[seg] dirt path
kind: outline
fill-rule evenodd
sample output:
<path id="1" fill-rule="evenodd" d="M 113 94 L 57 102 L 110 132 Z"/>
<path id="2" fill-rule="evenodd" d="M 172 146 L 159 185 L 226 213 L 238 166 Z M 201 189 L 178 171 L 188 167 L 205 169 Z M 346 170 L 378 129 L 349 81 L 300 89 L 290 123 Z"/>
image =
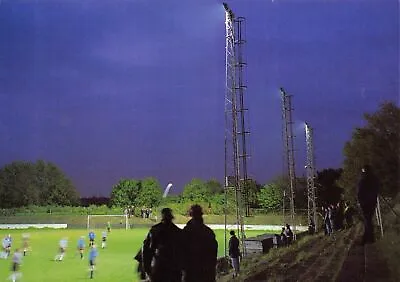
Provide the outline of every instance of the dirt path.
<path id="1" fill-rule="evenodd" d="M 374 244 L 363 246 L 359 244 L 358 239 L 361 235 L 362 231 L 362 226 L 357 226 L 350 230 L 341 231 L 330 237 L 316 236 L 293 250 L 262 265 L 261 271 L 251 274 L 244 278 L 234 281 L 244 281 L 248 282 L 269 281 L 335 281 L 339 282 L 343 281 L 360 282 L 390 281 L 388 269 L 384 260 Z"/>
<path id="2" fill-rule="evenodd" d="M 363 246 L 356 243 L 352 245 L 349 254 L 344 262 L 338 277 L 336 281 L 339 282 L 343 281 L 360 282 L 390 281 L 395 281 L 391 280 L 389 271 L 386 263 L 382 255 L 377 248 L 375 244 L 371 244 Z"/>

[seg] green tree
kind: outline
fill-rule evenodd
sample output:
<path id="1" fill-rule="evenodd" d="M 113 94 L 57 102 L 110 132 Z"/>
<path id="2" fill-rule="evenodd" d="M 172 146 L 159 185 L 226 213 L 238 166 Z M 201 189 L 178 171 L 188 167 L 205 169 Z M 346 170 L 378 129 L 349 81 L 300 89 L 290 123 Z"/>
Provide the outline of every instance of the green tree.
<path id="1" fill-rule="evenodd" d="M 1 206 L 5 208 L 20 207 L 29 205 L 34 204 L 39 204 L 39 187 L 33 186 L 34 170 L 31 163 L 27 162 L 17 161 L 6 165 L 2 168 L 0 172 L 2 181 L 1 186 L 2 195 L 1 196 Z"/>
<path id="2" fill-rule="evenodd" d="M 135 206 L 136 208 L 136 200 L 140 192 L 140 181 L 133 179 L 121 179 L 118 183 L 113 186 L 111 193 L 110 201 L 112 206 L 118 207 Z"/>
<path id="3" fill-rule="evenodd" d="M 211 194 L 205 183 L 201 180 L 196 178 L 193 178 L 191 182 L 185 185 L 182 195 L 184 200 L 186 201 L 195 202 L 209 202 Z"/>
<path id="4" fill-rule="evenodd" d="M 150 177 L 141 181 L 141 188 L 135 202 L 136 206 L 155 207 L 156 207 L 160 204 L 162 197 L 162 189 L 160 183 L 154 178 Z"/>
<path id="5" fill-rule="evenodd" d="M 397 194 L 400 186 L 400 181 L 399 172 L 400 168 L 399 164 L 400 154 L 400 109 L 393 102 L 386 102 L 381 104 L 377 112 L 371 114 L 369 113 L 363 114 L 367 124 L 364 127 L 356 128 L 353 132 L 351 140 L 344 145 L 344 154 L 345 158 L 343 168 L 343 173 L 338 183 L 345 191 L 345 196 L 347 200 L 355 201 L 357 183 L 359 178 L 361 167 L 365 164 L 370 164 L 376 174 L 379 178 L 381 185 L 381 194 L 387 196 L 393 196 Z"/>
<path id="6" fill-rule="evenodd" d="M 76 190 L 69 179 L 65 177 L 64 173 L 55 165 L 51 163 L 47 163 L 45 166 L 45 173 L 43 182 L 47 185 L 42 187 L 41 192 L 41 200 L 43 205 L 47 204 L 58 205 L 76 205 L 79 201 L 79 196 Z"/>
<path id="7" fill-rule="evenodd" d="M 244 188 L 246 192 L 247 190 L 248 196 L 248 203 L 251 208 L 257 208 L 259 205 L 258 195 L 261 189 L 262 189 L 262 185 L 261 185 L 254 180 L 252 179 L 248 179 L 244 184 Z"/>
<path id="8" fill-rule="evenodd" d="M 342 169 L 338 169 L 328 168 L 317 172 L 316 182 L 315 183 L 317 195 L 317 201 L 319 206 L 329 204 L 334 204 L 340 201 L 344 191 L 341 187 L 339 187 L 337 183 L 340 178 L 343 171 Z"/>
<path id="9" fill-rule="evenodd" d="M 218 180 L 214 179 L 209 179 L 205 184 L 205 185 L 207 189 L 210 193 L 211 194 L 220 194 L 224 192 L 224 188 L 223 186 Z"/>
<path id="10" fill-rule="evenodd" d="M 285 186 L 285 182 L 280 179 L 277 179 L 272 182 L 265 185 L 261 189 L 259 193 L 258 194 L 258 200 L 261 207 L 268 210 L 269 211 L 275 211 L 281 208 L 282 206 L 283 195 L 283 191 Z"/>
<path id="11" fill-rule="evenodd" d="M 55 164 L 39 161 L 35 163 L 29 162 L 17 161 L 6 165 L 0 169 L 0 207 L 7 208 L 18 207 L 32 205 L 73 205 L 77 204 L 79 200 L 79 196 L 77 191 L 70 180 L 66 176 Z"/>

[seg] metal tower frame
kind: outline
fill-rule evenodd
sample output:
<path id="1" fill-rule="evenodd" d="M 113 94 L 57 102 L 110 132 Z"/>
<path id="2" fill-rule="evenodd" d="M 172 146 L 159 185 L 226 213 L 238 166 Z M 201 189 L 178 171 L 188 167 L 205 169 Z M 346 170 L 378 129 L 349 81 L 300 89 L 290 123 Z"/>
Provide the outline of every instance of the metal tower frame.
<path id="1" fill-rule="evenodd" d="M 288 95 L 283 88 L 280 88 L 281 95 L 282 99 L 282 109 L 283 129 L 283 133 L 284 153 L 286 164 L 286 168 L 289 180 L 289 191 L 284 191 L 283 203 L 285 203 L 286 197 L 287 196 L 289 197 L 290 219 L 290 224 L 293 228 L 294 233 L 296 231 L 295 216 L 295 202 L 296 180 L 295 166 L 294 149 L 294 136 L 293 132 L 292 109 L 292 100 L 291 102 L 292 95 Z"/>
<path id="2" fill-rule="evenodd" d="M 226 44 L 226 80 L 225 103 L 225 175 L 224 179 L 225 203 L 225 254 L 227 257 L 227 231 L 228 195 L 230 191 L 235 194 L 236 218 L 236 226 L 238 235 L 241 245 L 243 255 L 246 255 L 245 244 L 244 215 L 248 215 L 248 193 L 246 184 L 248 180 L 247 169 L 247 144 L 246 139 L 249 132 L 246 128 L 245 122 L 247 110 L 244 103 L 244 95 L 246 88 L 244 74 L 244 69 L 246 65 L 243 56 L 243 46 L 245 42 L 243 29 L 245 24 L 245 18 L 241 17 L 235 18 L 234 14 L 227 4 L 223 3 L 225 10 Z"/>
<path id="3" fill-rule="evenodd" d="M 243 184 L 243 196 L 245 211 L 245 217 L 250 216 L 249 194 L 248 185 L 248 165 L 247 163 L 249 156 L 247 148 L 247 139 L 250 132 L 246 125 L 248 109 L 245 105 L 244 96 L 247 88 L 245 76 L 245 68 L 247 65 L 244 58 L 244 47 L 246 42 L 245 37 L 245 29 L 246 19 L 243 17 L 237 17 L 234 21 L 235 25 L 236 37 L 235 45 L 236 49 L 235 56 L 236 54 L 236 80 L 237 82 L 236 89 L 238 93 L 238 102 L 239 126 L 240 128 L 238 134 L 240 138 L 239 146 L 240 152 L 239 159 L 240 157 L 240 171 L 241 173 L 240 180 Z"/>
<path id="4" fill-rule="evenodd" d="M 307 184 L 308 219 L 313 221 L 315 229 L 317 233 L 318 225 L 317 219 L 318 220 L 316 208 L 316 189 L 314 180 L 316 176 L 315 169 L 315 157 L 314 153 L 313 132 L 313 128 L 307 123 L 305 123 L 306 146 L 307 150 L 306 164 Z"/>

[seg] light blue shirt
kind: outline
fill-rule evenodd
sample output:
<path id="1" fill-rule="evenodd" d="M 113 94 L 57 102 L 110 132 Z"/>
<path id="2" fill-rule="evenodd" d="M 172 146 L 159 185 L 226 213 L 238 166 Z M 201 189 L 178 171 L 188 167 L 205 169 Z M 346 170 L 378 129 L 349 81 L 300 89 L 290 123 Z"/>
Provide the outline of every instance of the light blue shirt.
<path id="1" fill-rule="evenodd" d="M 85 245 L 84 239 L 80 238 L 78 241 L 78 246 L 79 248 L 83 248 Z"/>
<path id="2" fill-rule="evenodd" d="M 95 260 L 95 259 L 98 255 L 97 248 L 91 248 L 89 254 L 89 260 Z"/>

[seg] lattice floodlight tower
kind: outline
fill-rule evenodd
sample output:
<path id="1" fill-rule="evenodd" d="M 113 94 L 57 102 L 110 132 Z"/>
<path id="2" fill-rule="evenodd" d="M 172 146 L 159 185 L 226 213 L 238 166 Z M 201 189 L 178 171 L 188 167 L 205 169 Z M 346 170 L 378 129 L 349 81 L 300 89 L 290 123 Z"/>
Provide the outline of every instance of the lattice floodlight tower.
<path id="1" fill-rule="evenodd" d="M 318 227 L 316 205 L 316 189 L 314 180 L 316 175 L 315 170 L 315 160 L 313 140 L 313 128 L 309 124 L 305 123 L 306 146 L 307 150 L 306 164 L 307 186 L 307 190 L 308 212 L 308 220 L 313 222 L 315 227 L 315 231 L 317 231 Z"/>
<path id="2" fill-rule="evenodd" d="M 243 48 L 245 43 L 244 34 L 245 18 L 241 17 L 236 17 L 227 4 L 223 3 L 225 10 L 226 44 L 226 79 L 225 102 L 225 187 L 225 256 L 227 251 L 227 218 L 227 214 L 231 206 L 229 202 L 234 198 L 234 202 L 236 217 L 235 227 L 242 246 L 242 253 L 246 255 L 244 242 L 245 236 L 243 216 L 249 215 L 248 193 L 246 184 L 248 180 L 247 169 L 247 160 L 248 156 L 246 139 L 249 133 L 245 124 L 247 110 L 244 105 L 244 95 L 246 88 L 244 76 L 244 69 L 246 65 L 243 56 Z"/>
<path id="3" fill-rule="evenodd" d="M 290 218 L 290 224 L 293 228 L 294 233 L 296 229 L 295 218 L 295 204 L 296 178 L 295 168 L 294 147 L 293 123 L 292 118 L 292 104 L 291 100 L 292 96 L 287 94 L 283 88 L 280 89 L 282 100 L 283 136 L 284 149 L 285 163 L 285 168 L 287 175 L 289 179 L 289 184 L 287 188 L 284 192 L 283 204 L 288 196 L 289 200 Z M 284 222 L 285 220 L 285 212 L 284 214 Z"/>

